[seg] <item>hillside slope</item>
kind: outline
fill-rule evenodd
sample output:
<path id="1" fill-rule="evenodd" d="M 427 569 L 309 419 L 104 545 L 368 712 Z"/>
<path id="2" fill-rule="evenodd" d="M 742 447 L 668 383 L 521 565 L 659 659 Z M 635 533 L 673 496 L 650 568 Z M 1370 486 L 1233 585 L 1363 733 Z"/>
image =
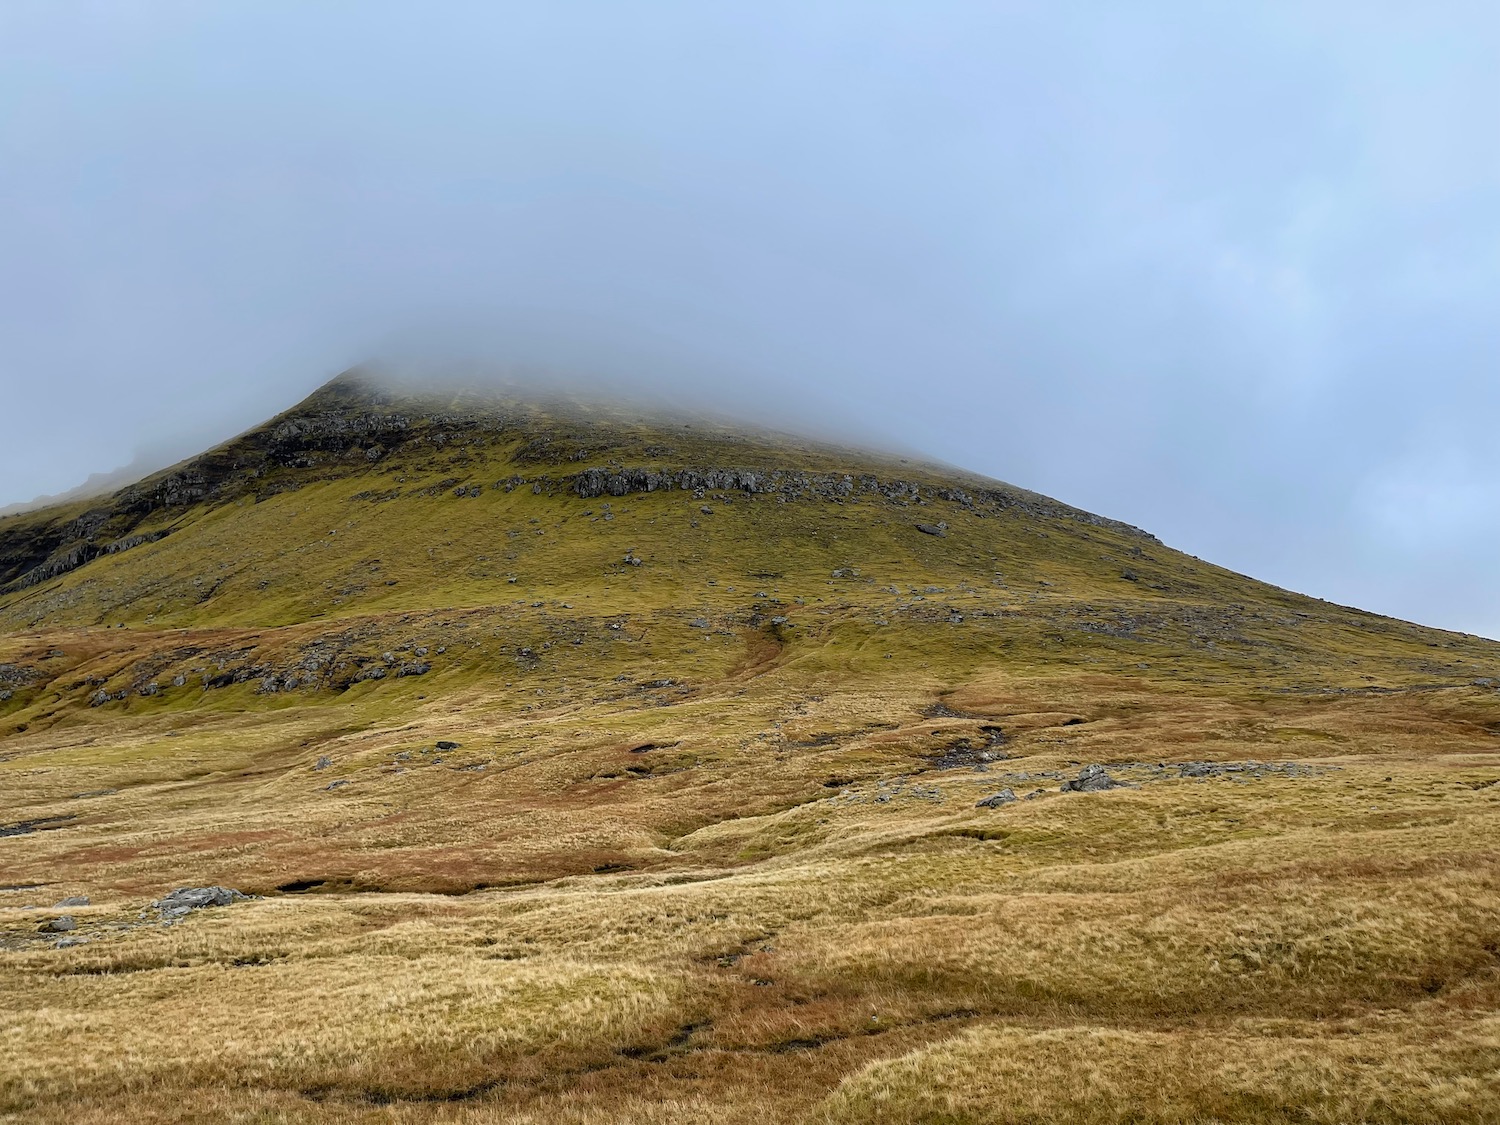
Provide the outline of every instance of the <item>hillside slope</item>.
<path id="1" fill-rule="evenodd" d="M 1500 822 L 1500 645 L 1303 598 L 1176 552 L 1138 529 L 972 474 L 690 416 L 474 391 L 414 394 L 350 373 L 260 428 L 108 497 L 0 518 L 0 1032 L 25 1047 L 0 1064 L 0 1111 L 28 1120 L 986 1121 L 1491 1121 L 1500 1102 L 1500 912 L 1493 841 Z M 149 906 L 174 887 L 213 883 L 260 897 L 177 916 Z"/>

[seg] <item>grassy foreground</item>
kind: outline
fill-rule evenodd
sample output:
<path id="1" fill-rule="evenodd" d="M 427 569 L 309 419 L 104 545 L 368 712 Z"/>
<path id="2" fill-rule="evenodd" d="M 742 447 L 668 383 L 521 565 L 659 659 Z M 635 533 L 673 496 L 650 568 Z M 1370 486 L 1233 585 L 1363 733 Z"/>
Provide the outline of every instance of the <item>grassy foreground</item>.
<path id="1" fill-rule="evenodd" d="M 878 1123 L 1499 1122 L 1500 1088 L 1500 646 L 1300 598 L 1178 554 L 1131 529 L 957 473 L 690 423 L 383 397 L 343 381 L 272 424 L 122 497 L 0 521 L 0 785 L 0 1120 L 35 1122 L 737 1122 Z M 807 486 L 728 485 L 580 495 L 579 472 L 635 469 L 811 473 Z M 167 919 L 151 905 L 174 887 L 225 884 L 256 897 Z M 1105 792 L 1061 791 L 1092 762 L 1126 784 Z M 1017 801 L 975 806 L 1007 788 Z"/>

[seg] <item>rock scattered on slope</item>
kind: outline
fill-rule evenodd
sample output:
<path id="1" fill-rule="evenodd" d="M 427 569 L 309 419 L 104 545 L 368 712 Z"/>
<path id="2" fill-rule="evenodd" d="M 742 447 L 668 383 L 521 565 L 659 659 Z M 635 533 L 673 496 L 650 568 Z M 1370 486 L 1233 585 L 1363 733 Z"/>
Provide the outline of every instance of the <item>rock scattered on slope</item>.
<path id="1" fill-rule="evenodd" d="M 39 928 L 41 932 L 64 933 L 75 929 L 77 924 L 75 919 L 69 915 L 62 915 L 44 922 Z"/>
<path id="2" fill-rule="evenodd" d="M 192 888 L 179 888 L 152 904 L 165 918 L 179 918 L 194 910 L 214 906 L 226 906 L 238 901 L 246 901 L 250 897 L 234 889 L 221 886 L 208 886 Z"/>
<path id="3" fill-rule="evenodd" d="M 918 531 L 929 535 L 941 537 L 946 535 L 946 525 L 941 523 L 936 525 L 925 523 L 917 523 L 915 526 Z"/>
<path id="4" fill-rule="evenodd" d="M 984 798 L 976 802 L 976 807 L 987 808 L 999 807 L 1005 804 L 1017 801 L 1017 796 L 1011 788 L 1005 788 L 999 792 Z"/>
<path id="5" fill-rule="evenodd" d="M 1063 783 L 1060 788 L 1064 792 L 1097 792 L 1122 787 L 1126 787 L 1126 783 L 1118 781 L 1110 775 L 1103 765 L 1089 764 L 1081 769 L 1077 778 Z"/>
<path id="6" fill-rule="evenodd" d="M 90 905 L 90 900 L 88 896 L 83 895 L 81 896 L 70 896 L 63 899 L 54 905 L 54 909 L 86 906 Z"/>
<path id="7" fill-rule="evenodd" d="M 331 757 L 327 756 L 320 756 L 315 763 L 313 768 L 320 771 L 330 767 L 333 763 Z"/>

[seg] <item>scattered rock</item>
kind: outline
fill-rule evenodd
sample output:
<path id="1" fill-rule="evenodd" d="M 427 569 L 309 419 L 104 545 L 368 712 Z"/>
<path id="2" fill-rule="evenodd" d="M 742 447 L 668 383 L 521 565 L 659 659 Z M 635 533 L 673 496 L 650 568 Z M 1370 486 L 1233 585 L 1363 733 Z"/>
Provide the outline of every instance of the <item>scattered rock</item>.
<path id="1" fill-rule="evenodd" d="M 1196 778 L 1219 775 L 1223 774 L 1226 770 L 1225 766 L 1219 763 L 1214 763 L 1199 761 L 1181 763 L 1179 767 L 1180 776 L 1187 778 Z"/>
<path id="2" fill-rule="evenodd" d="M 413 663 L 401 665 L 396 674 L 398 678 L 412 676 L 418 676 L 427 674 L 431 669 L 430 663 L 423 661 L 419 661 Z"/>
<path id="3" fill-rule="evenodd" d="M 69 915 L 61 915 L 42 924 L 38 929 L 43 932 L 63 933 L 74 930 L 77 924 L 75 919 Z"/>
<path id="4" fill-rule="evenodd" d="M 1005 788 L 999 792 L 976 802 L 976 807 L 987 808 L 999 807 L 1005 804 L 1017 801 L 1017 797 L 1011 788 Z"/>
<path id="5" fill-rule="evenodd" d="M 72 896 L 64 898 L 54 905 L 54 909 L 60 909 L 72 907 L 80 907 L 90 905 L 90 900 L 88 896 L 83 895 L 81 896 Z"/>
<path id="6" fill-rule="evenodd" d="M 435 744 L 437 750 L 453 750 L 462 747 L 460 742 L 448 740 L 438 740 Z"/>
<path id="7" fill-rule="evenodd" d="M 1125 783 L 1115 780 L 1102 765 L 1092 764 L 1083 767 L 1076 779 L 1064 782 L 1061 787 L 1062 792 L 1093 792 L 1125 787 Z"/>
<path id="8" fill-rule="evenodd" d="M 622 561 L 626 565 L 637 567 L 643 565 L 643 561 L 632 552 L 627 552 Z"/>
<path id="9" fill-rule="evenodd" d="M 946 523 L 941 523 L 937 524 L 917 523 L 915 526 L 918 531 L 928 535 L 941 537 L 946 535 Z"/>
<path id="10" fill-rule="evenodd" d="M 315 763 L 313 768 L 316 770 L 322 770 L 330 767 L 333 763 L 331 757 L 325 756 L 320 756 Z"/>
<path id="11" fill-rule="evenodd" d="M 338 779 L 325 786 L 325 790 L 335 790 L 346 786 L 351 783 L 346 779 Z"/>

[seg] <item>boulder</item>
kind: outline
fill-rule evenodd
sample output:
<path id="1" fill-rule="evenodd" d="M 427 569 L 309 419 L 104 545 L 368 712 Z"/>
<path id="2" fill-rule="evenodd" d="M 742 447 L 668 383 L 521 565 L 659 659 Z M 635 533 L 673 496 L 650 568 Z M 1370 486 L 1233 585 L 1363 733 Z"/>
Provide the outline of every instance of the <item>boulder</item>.
<path id="1" fill-rule="evenodd" d="M 193 910 L 216 906 L 226 906 L 238 901 L 245 901 L 250 897 L 230 887 L 210 886 L 178 889 L 152 904 L 163 916 L 179 917 Z"/>
<path id="2" fill-rule="evenodd" d="M 1063 782 L 1060 788 L 1064 792 L 1096 792 L 1125 786 L 1125 784 L 1114 779 L 1102 765 L 1093 764 L 1082 767 L 1076 779 Z"/>
<path id="3" fill-rule="evenodd" d="M 1014 802 L 1018 799 L 1011 788 L 1005 788 L 999 792 L 984 798 L 976 802 L 976 807 L 985 808 L 994 808 L 1009 803 Z"/>
<path id="4" fill-rule="evenodd" d="M 924 523 L 917 523 L 915 526 L 918 531 L 928 535 L 941 537 L 946 535 L 946 526 L 942 524 L 935 525 Z"/>
<path id="5" fill-rule="evenodd" d="M 74 930 L 77 924 L 74 918 L 69 915 L 61 915 L 42 924 L 39 928 L 42 932 L 63 933 Z"/>
<path id="6" fill-rule="evenodd" d="M 54 909 L 61 909 L 71 907 L 79 907 L 91 905 L 89 897 L 85 895 L 79 896 L 70 896 L 63 899 L 54 905 Z"/>

